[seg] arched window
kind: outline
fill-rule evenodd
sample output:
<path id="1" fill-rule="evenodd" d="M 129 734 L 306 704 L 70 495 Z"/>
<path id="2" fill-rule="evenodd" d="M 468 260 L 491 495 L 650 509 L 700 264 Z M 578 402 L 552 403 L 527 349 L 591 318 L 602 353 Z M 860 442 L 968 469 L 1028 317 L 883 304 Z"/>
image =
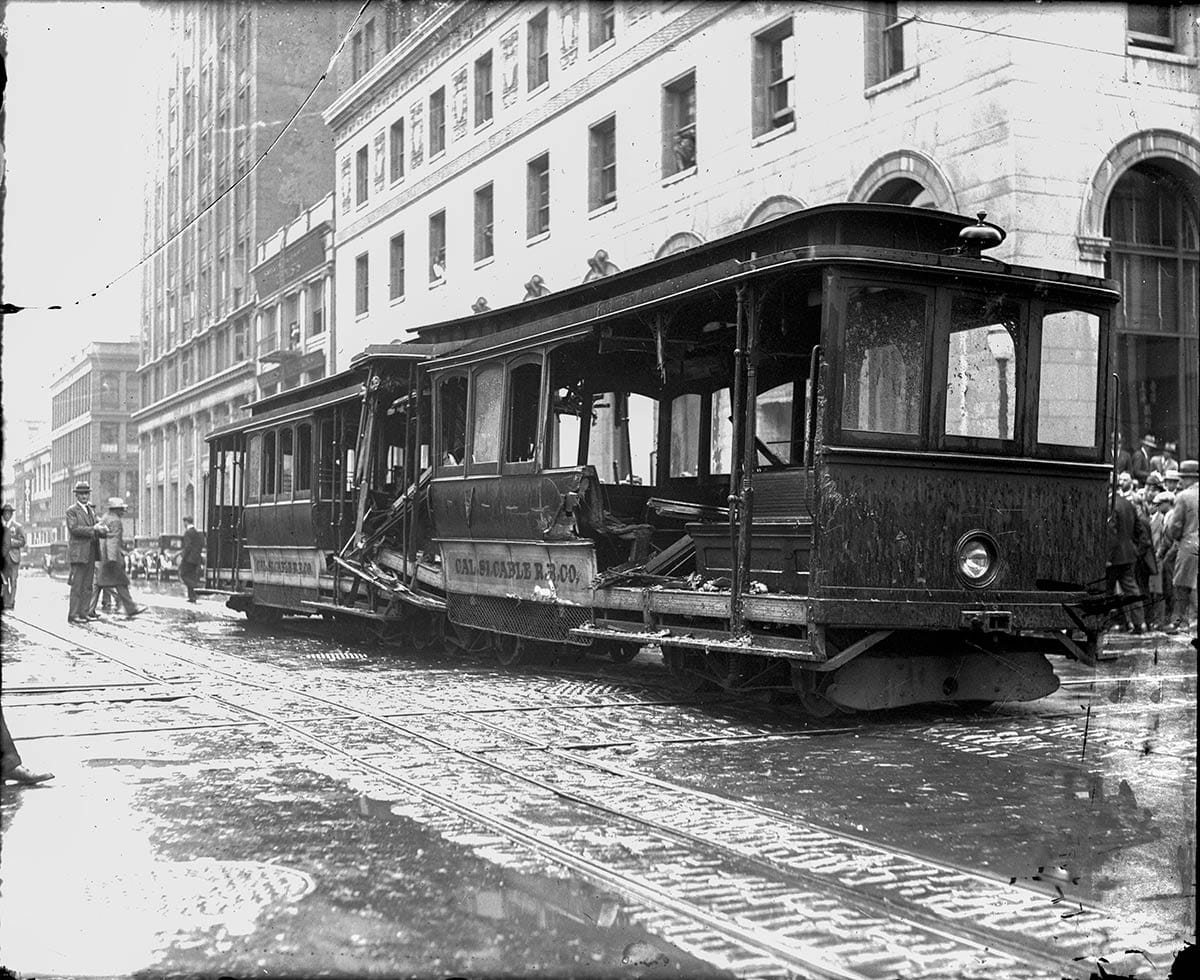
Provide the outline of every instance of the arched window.
<path id="1" fill-rule="evenodd" d="M 1200 209 L 1186 186 L 1166 169 L 1145 161 L 1134 166 L 1119 178 L 1106 206 L 1104 231 L 1110 242 L 1105 274 L 1119 282 L 1122 298 L 1116 314 L 1116 369 L 1122 380 L 1120 425 L 1128 440 L 1150 431 L 1162 441 L 1177 441 L 1181 452 L 1194 457 L 1197 450 L 1194 421 L 1197 416 L 1197 328 L 1200 261 L 1197 257 Z"/>
<path id="2" fill-rule="evenodd" d="M 904 205 L 927 208 L 937 208 L 937 202 L 928 189 L 918 181 L 905 177 L 897 177 L 887 181 L 870 195 L 870 202 Z"/>

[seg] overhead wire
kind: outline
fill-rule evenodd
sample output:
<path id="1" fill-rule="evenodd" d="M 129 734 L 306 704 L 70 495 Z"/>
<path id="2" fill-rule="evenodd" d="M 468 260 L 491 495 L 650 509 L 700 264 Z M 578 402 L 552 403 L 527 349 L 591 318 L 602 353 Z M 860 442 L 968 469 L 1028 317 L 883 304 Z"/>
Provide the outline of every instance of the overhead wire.
<path id="1" fill-rule="evenodd" d="M 362 5 L 331 56 L 325 69 L 287 122 L 245 173 L 227 187 L 202 209 L 188 219 L 179 229 L 102 287 L 105 291 L 144 265 L 165 249 L 231 193 L 257 169 L 283 137 L 327 78 L 356 28 L 373 0 L 363 0 Z M 897 11 L 897 18 L 929 26 L 1059 48 L 1075 52 L 1125 58 L 1126 53 L 1064 42 L 932 19 L 917 13 Z M 851 12 L 872 13 L 871 9 L 857 4 L 836 2 L 832 0 L 806 0 L 810 5 Z M 64 307 L 59 303 L 43 307 L 30 307 L 4 303 L 0 307 L 0 314 L 17 312 L 23 309 L 42 309 L 59 310 Z M 95 290 L 87 297 L 75 300 L 73 305 L 79 305 L 84 299 L 97 297 L 101 290 Z"/>
<path id="2" fill-rule="evenodd" d="M 364 0 L 355 17 L 343 35 L 324 69 L 307 94 L 268 145 L 246 171 L 224 189 L 207 204 L 184 222 L 180 228 L 99 289 L 67 305 L 77 306 L 88 298 L 94 298 L 149 262 L 192 227 L 253 174 L 283 138 L 333 70 L 338 59 L 372 0 Z M 0 305 L 0 314 L 11 314 L 26 309 L 62 310 L 64 304 L 52 304 L 44 307 L 22 306 L 6 302 Z"/>

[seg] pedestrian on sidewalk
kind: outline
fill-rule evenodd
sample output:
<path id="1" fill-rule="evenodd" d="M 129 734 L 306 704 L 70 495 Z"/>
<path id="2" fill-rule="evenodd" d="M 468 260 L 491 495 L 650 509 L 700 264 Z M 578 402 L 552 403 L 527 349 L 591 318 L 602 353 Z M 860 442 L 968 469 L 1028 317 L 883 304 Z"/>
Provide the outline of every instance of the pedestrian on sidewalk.
<path id="1" fill-rule="evenodd" d="M 92 600 L 93 611 L 101 590 L 110 591 L 115 595 L 116 603 L 124 608 L 127 618 L 132 618 L 145 611 L 145 606 L 138 606 L 132 597 L 129 588 L 129 578 L 126 571 L 123 544 L 123 518 L 126 507 L 125 501 L 119 497 L 111 497 L 107 503 L 107 513 L 103 520 L 107 533 L 101 544 L 101 558 L 95 593 Z"/>
<path id="2" fill-rule="evenodd" d="M 41 773 L 33 771 L 23 765 L 22 760 L 3 718 L 2 710 L 0 710 L 0 771 L 4 783 L 11 781 L 23 786 L 35 785 L 54 778 L 52 773 Z"/>
<path id="3" fill-rule="evenodd" d="M 1119 493 L 1113 494 L 1110 489 L 1109 514 L 1107 530 L 1108 540 L 1108 557 L 1106 567 L 1106 590 L 1108 595 L 1115 595 L 1118 589 L 1123 596 L 1131 596 L 1139 600 L 1125 607 L 1125 613 L 1132 624 L 1132 633 L 1143 634 L 1145 630 L 1141 597 L 1134 570 L 1138 552 L 1138 542 L 1135 537 L 1141 530 L 1134 505 Z"/>
<path id="4" fill-rule="evenodd" d="M 196 590 L 200 583 L 199 579 L 202 562 L 203 536 L 195 527 L 192 516 L 185 516 L 182 520 L 185 527 L 179 565 L 179 577 L 187 587 L 187 602 L 196 603 Z"/>
<path id="5" fill-rule="evenodd" d="M 85 481 L 80 481 L 74 487 L 75 501 L 66 511 L 66 524 L 69 536 L 68 557 L 70 565 L 70 595 L 68 623 L 85 623 L 99 616 L 89 612 L 92 596 L 96 562 L 100 560 L 100 542 L 108 533 L 108 527 L 99 520 L 90 502 L 91 486 Z"/>
<path id="6" fill-rule="evenodd" d="M 1152 541 L 1159 572 L 1150 578 L 1151 610 L 1150 618 L 1164 629 L 1172 622 L 1174 557 L 1171 553 L 1172 544 L 1166 537 L 1166 527 L 1176 497 L 1172 492 L 1163 490 L 1156 495 L 1153 502 L 1155 510 L 1150 520 Z"/>
<path id="7" fill-rule="evenodd" d="M 1178 543 L 1173 579 L 1175 598 L 1175 615 L 1169 633 L 1196 626 L 1196 599 L 1198 556 L 1198 528 L 1200 524 L 1200 504 L 1198 500 L 1198 483 L 1200 479 L 1200 462 L 1193 459 L 1183 461 L 1179 468 L 1181 490 L 1177 493 L 1174 506 L 1167 525 L 1166 536 L 1172 541 Z"/>
<path id="8" fill-rule="evenodd" d="M 22 557 L 21 553 L 26 545 L 26 538 L 22 527 L 14 518 L 14 506 L 6 501 L 0 509 L 3 522 L 2 540 L 0 540 L 0 576 L 2 576 L 2 609 L 14 609 L 18 577 Z"/>

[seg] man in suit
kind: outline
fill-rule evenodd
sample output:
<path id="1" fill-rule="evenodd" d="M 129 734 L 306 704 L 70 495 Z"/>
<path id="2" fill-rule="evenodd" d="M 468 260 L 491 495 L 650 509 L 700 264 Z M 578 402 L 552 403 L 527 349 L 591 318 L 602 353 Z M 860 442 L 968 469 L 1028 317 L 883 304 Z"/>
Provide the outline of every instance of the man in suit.
<path id="1" fill-rule="evenodd" d="M 70 567 L 70 598 L 68 622 L 84 624 L 91 619 L 99 618 L 98 614 L 89 614 L 89 608 L 92 596 L 96 562 L 100 560 L 100 541 L 107 536 L 108 528 L 98 520 L 90 502 L 91 488 L 87 482 L 81 481 L 74 487 L 75 501 L 66 511 L 66 523 L 69 537 L 68 556 Z"/>
<path id="2" fill-rule="evenodd" d="M 1139 486 L 1144 486 L 1150 472 L 1154 470 L 1152 459 L 1157 451 L 1157 441 L 1151 433 L 1146 433 L 1143 437 L 1140 445 L 1131 458 L 1130 469 L 1133 477 L 1137 482 Z"/>
<path id="3" fill-rule="evenodd" d="M 1193 459 L 1183 461 L 1179 466 L 1181 489 L 1177 496 L 1167 524 L 1166 535 L 1169 540 L 1177 543 L 1177 552 L 1173 577 L 1175 597 L 1175 619 L 1167 631 L 1174 632 L 1195 626 L 1198 556 L 1198 527 L 1200 523 L 1200 504 L 1198 500 L 1198 481 L 1200 477 L 1200 463 Z"/>
<path id="4" fill-rule="evenodd" d="M 1145 632 L 1145 624 L 1141 596 L 1134 571 L 1141 529 L 1135 507 L 1120 494 L 1112 495 L 1110 491 L 1108 530 L 1108 558 L 1106 566 L 1106 590 L 1108 595 L 1115 595 L 1119 585 L 1122 595 L 1140 600 L 1124 608 L 1132 624 L 1132 633 L 1141 634 Z"/>
<path id="5" fill-rule="evenodd" d="M 187 602 L 196 603 L 196 589 L 199 585 L 199 578 L 202 561 L 203 535 L 195 528 L 193 518 L 186 515 L 183 519 L 184 526 L 183 545 L 180 557 L 179 572 L 180 579 L 184 582 L 187 588 Z"/>
<path id="6" fill-rule="evenodd" d="M 0 560 L 3 566 L 2 576 L 3 582 L 3 609 L 14 609 L 18 577 L 21 561 L 21 553 L 26 544 L 26 537 L 20 524 L 13 518 L 14 506 L 6 501 L 1 509 L 3 518 L 2 543 L 0 547 Z"/>
<path id="7" fill-rule="evenodd" d="M 97 568 L 97 576 L 89 610 L 89 616 L 94 615 L 101 592 L 114 594 L 114 605 L 119 604 L 125 611 L 127 618 L 132 618 L 146 611 L 146 607 L 137 605 L 131 596 L 123 546 L 123 518 L 126 505 L 121 497 L 112 497 L 107 502 L 108 514 L 100 520 L 107 529 L 107 536 L 100 543 L 101 559 Z"/>

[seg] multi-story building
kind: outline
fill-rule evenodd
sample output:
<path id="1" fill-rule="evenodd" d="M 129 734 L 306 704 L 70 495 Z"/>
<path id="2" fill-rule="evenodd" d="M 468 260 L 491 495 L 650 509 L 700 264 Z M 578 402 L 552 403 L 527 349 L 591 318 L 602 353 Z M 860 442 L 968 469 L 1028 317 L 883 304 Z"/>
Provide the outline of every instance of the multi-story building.
<path id="1" fill-rule="evenodd" d="M 208 430 L 236 418 L 241 407 L 256 396 L 255 288 L 250 272 L 259 242 L 293 221 L 332 190 L 333 166 L 329 136 L 320 114 L 336 92 L 334 84 L 322 84 L 296 115 L 332 56 L 355 11 L 337 3 L 274 4 L 183 2 L 166 4 L 154 11 L 166 35 L 156 98 L 147 176 L 144 245 L 148 257 L 143 276 L 140 380 L 143 406 L 139 414 L 142 532 L 152 534 L 178 530 L 181 517 L 192 514 L 202 524 L 206 461 L 203 439 Z"/>
<path id="2" fill-rule="evenodd" d="M 538 2 L 506 5 L 469 1 L 438 5 L 410 36 L 391 47 L 377 17 L 357 27 L 342 93 L 325 113 L 336 142 L 336 368 L 367 344 L 390 341 L 416 326 L 502 306 L 636 265 L 794 209 L 841 200 L 886 202 L 972 213 L 982 210 L 1009 231 L 999 259 L 1114 277 L 1123 287 L 1113 364 L 1122 376 L 1121 426 L 1135 440 L 1148 429 L 1197 454 L 1197 226 L 1200 219 L 1200 87 L 1195 6 L 1134 4 L 760 3 Z"/>
<path id="3" fill-rule="evenodd" d="M 335 326 L 332 314 L 333 280 L 333 197 L 332 193 L 257 246 L 255 264 L 251 270 L 256 290 L 255 333 L 257 337 L 257 395 L 267 396 L 325 376 L 329 372 Z"/>
<path id="4" fill-rule="evenodd" d="M 42 546 L 61 539 L 63 532 L 63 514 L 55 512 L 52 497 L 52 451 L 50 443 L 46 443 L 13 460 L 13 488 L 11 497 L 6 496 L 4 500 L 13 502 L 15 516 L 25 532 L 28 547 Z"/>
<path id="5" fill-rule="evenodd" d="M 51 414 L 50 508 L 60 527 L 58 539 L 65 540 L 65 511 L 73 500 L 73 485 L 82 480 L 91 483 L 94 504 L 102 508 L 109 497 L 124 496 L 128 505 L 126 517 L 137 521 L 138 453 L 137 428 L 133 418 L 139 407 L 138 362 L 138 343 L 132 340 L 124 342 L 96 342 L 87 346 L 50 384 Z"/>

